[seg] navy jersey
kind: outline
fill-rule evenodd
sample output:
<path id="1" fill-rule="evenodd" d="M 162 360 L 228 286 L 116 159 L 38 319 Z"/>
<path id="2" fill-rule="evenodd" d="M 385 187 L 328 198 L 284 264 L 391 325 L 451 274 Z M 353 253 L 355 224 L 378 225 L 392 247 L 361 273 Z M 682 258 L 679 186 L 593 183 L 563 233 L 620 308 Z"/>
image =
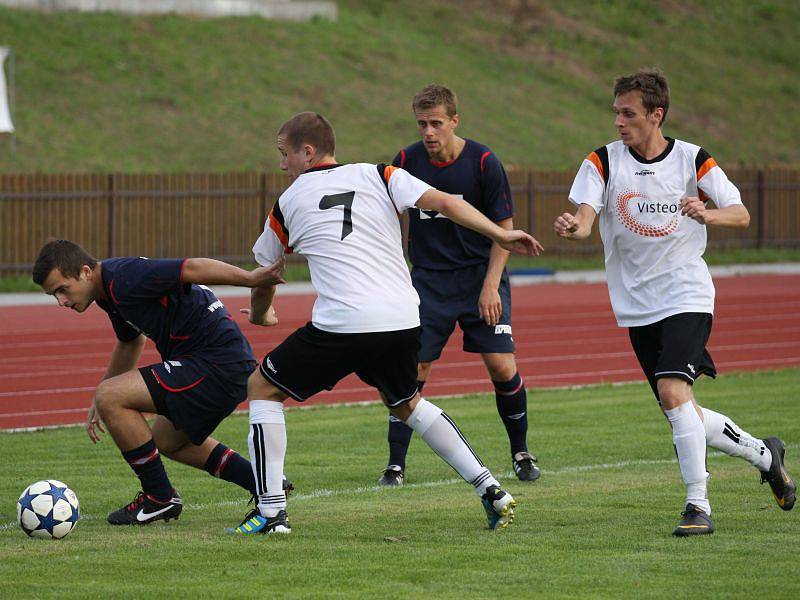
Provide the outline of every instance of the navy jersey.
<path id="1" fill-rule="evenodd" d="M 142 333 L 153 340 L 163 361 L 185 357 L 203 358 L 215 364 L 223 364 L 255 360 L 250 345 L 225 307 L 208 288 L 181 282 L 183 260 L 151 260 L 143 258 L 111 258 L 101 262 L 102 284 L 108 300 L 97 300 L 98 306 L 107 312 L 117 337 L 120 341 L 130 341 Z"/>
<path id="2" fill-rule="evenodd" d="M 488 147 L 467 139 L 463 150 L 455 160 L 444 163 L 433 162 L 421 141 L 401 150 L 393 162 L 424 182 L 444 192 L 461 197 L 472 205 L 492 221 L 497 222 L 512 217 L 514 212 L 509 183 L 501 162 Z M 488 262 L 492 243 L 490 239 L 474 231 L 461 227 L 435 211 L 425 211 L 414 208 L 409 211 L 409 257 L 415 267 L 444 270 L 473 266 Z"/>

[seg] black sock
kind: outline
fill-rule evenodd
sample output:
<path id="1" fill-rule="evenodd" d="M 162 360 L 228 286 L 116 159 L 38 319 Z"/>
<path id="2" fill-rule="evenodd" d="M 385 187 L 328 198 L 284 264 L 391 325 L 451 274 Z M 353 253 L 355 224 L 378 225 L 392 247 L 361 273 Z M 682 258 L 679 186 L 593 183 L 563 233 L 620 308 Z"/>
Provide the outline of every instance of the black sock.
<path id="1" fill-rule="evenodd" d="M 527 452 L 526 436 L 528 427 L 527 412 L 527 396 L 525 386 L 518 372 L 507 382 L 493 381 L 496 394 L 496 406 L 508 434 L 512 456 L 518 452 Z"/>
<path id="2" fill-rule="evenodd" d="M 390 416 L 389 423 L 388 438 L 390 455 L 388 465 L 396 465 L 405 471 L 405 461 L 408 449 L 413 432 L 413 429 L 395 417 Z M 421 393 L 426 381 L 417 380 L 418 393 Z"/>
<path id="3" fill-rule="evenodd" d="M 152 437 L 148 442 L 137 448 L 127 451 L 122 451 L 123 456 L 140 480 L 143 491 L 156 500 L 166 501 L 172 498 L 173 492 L 173 487 L 168 477 Z"/>
<path id="4" fill-rule="evenodd" d="M 238 485 L 249 492 L 253 495 L 257 495 L 255 481 L 252 469 L 250 462 L 239 454 L 222 443 L 218 443 L 216 447 L 210 453 L 204 468 L 210 475 Z"/>

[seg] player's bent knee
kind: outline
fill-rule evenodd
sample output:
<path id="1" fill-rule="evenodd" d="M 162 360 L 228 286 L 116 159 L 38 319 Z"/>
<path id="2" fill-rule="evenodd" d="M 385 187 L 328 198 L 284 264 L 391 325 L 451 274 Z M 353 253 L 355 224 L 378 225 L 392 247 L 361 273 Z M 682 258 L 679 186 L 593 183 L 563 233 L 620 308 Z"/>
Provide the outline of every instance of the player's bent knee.
<path id="1" fill-rule="evenodd" d="M 101 417 L 105 417 L 122 407 L 121 401 L 122 397 L 115 385 L 108 380 L 103 380 L 96 389 L 94 400 L 97 411 L 100 413 Z"/>
<path id="2" fill-rule="evenodd" d="M 681 379 L 673 378 L 662 378 L 657 381 L 658 393 L 661 405 L 663 410 L 670 410 L 692 400 L 691 385 Z"/>
<path id="3" fill-rule="evenodd" d="M 270 400 L 282 402 L 288 397 L 285 394 L 264 378 L 259 369 L 256 369 L 250 376 L 248 380 L 248 399 Z"/>

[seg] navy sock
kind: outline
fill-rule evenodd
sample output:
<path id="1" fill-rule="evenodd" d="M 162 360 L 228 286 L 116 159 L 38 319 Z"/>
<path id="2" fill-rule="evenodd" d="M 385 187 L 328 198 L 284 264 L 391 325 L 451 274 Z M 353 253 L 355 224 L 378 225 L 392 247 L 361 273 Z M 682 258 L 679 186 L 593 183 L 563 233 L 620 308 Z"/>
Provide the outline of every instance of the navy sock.
<path id="1" fill-rule="evenodd" d="M 222 443 L 218 443 L 209 455 L 204 468 L 210 475 L 238 485 L 255 496 L 257 495 L 255 480 L 250 462 L 239 454 Z"/>
<path id="2" fill-rule="evenodd" d="M 390 415 L 389 422 L 388 438 L 390 455 L 388 465 L 396 465 L 405 471 L 405 461 L 408 449 L 413 433 L 413 429 L 400 420 Z M 417 380 L 418 392 L 421 393 L 426 381 Z"/>
<path id="3" fill-rule="evenodd" d="M 148 442 L 137 448 L 127 451 L 122 451 L 123 456 L 140 480 L 143 491 L 156 500 L 165 501 L 171 499 L 173 494 L 173 487 L 168 477 L 152 437 Z"/>
<path id="4" fill-rule="evenodd" d="M 527 393 L 521 377 L 518 372 L 507 382 L 493 381 L 496 395 L 496 406 L 508 434 L 512 456 L 518 452 L 527 452 L 526 436 L 528 427 L 527 412 Z"/>

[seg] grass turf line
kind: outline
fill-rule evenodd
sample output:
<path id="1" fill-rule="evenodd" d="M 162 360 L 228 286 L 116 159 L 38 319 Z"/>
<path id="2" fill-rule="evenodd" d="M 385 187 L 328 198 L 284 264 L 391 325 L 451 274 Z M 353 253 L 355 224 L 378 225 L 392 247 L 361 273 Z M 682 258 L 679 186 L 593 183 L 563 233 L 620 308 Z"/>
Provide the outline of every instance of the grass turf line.
<path id="1" fill-rule="evenodd" d="M 170 476 L 188 503 L 180 521 L 138 529 L 110 528 L 104 515 L 130 499 L 138 488 L 135 479 L 108 438 L 94 448 L 81 429 L 71 428 L 0 436 L 3 476 L 0 480 L 0 523 L 14 521 L 15 499 L 26 485 L 39 478 L 59 478 L 75 488 L 87 517 L 60 543 L 28 539 L 15 526 L 0 529 L 0 594 L 47 596 L 164 594 L 173 589 L 187 595 L 249 596 L 280 593 L 295 597 L 441 596 L 446 598 L 482 595 L 567 597 L 684 596 L 703 591 L 704 596 L 730 596 L 730 589 L 757 589 L 764 594 L 790 596 L 800 594 L 800 582 L 793 573 L 800 524 L 795 513 L 780 512 L 767 487 L 758 485 L 758 473 L 743 461 L 709 453 L 709 489 L 718 532 L 707 538 L 679 540 L 669 536 L 682 507 L 683 491 L 667 427 L 644 384 L 533 392 L 529 393 L 531 450 L 539 456 L 544 475 L 535 485 L 522 484 L 511 477 L 506 438 L 490 395 L 436 400 L 454 418 L 489 468 L 499 474 L 519 503 L 518 518 L 509 530 L 496 535 L 485 529 L 485 518 L 474 493 L 415 437 L 408 457 L 408 487 L 391 491 L 374 486 L 386 457 L 386 412 L 379 405 L 287 411 L 289 446 L 287 472 L 299 489 L 288 507 L 294 530 L 290 537 L 244 540 L 221 533 L 245 514 L 246 496 L 233 486 L 167 460 Z M 728 415 L 752 435 L 779 435 L 791 445 L 786 466 L 796 475 L 800 464 L 794 457 L 800 436 L 796 399 L 800 390 L 800 369 L 769 373 L 723 375 L 716 382 L 698 381 L 697 396 L 707 405 Z M 246 449 L 247 418 L 237 415 L 222 424 L 216 436 L 241 451 Z"/>

